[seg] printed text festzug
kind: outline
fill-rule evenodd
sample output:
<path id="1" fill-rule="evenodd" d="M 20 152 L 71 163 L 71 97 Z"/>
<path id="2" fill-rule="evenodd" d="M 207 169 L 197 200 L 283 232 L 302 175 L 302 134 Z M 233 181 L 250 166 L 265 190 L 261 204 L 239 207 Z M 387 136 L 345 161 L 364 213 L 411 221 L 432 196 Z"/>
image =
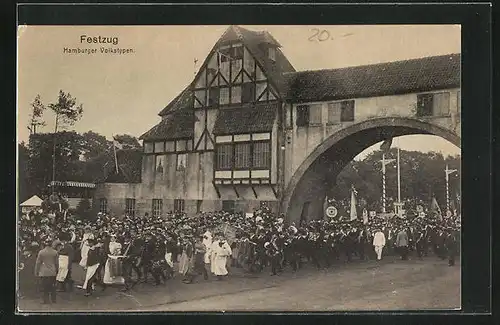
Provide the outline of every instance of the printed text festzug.
<path id="1" fill-rule="evenodd" d="M 81 35 L 80 38 L 80 43 L 97 44 L 107 44 L 118 45 L 119 41 L 118 37 L 113 37 L 93 36 Z"/>

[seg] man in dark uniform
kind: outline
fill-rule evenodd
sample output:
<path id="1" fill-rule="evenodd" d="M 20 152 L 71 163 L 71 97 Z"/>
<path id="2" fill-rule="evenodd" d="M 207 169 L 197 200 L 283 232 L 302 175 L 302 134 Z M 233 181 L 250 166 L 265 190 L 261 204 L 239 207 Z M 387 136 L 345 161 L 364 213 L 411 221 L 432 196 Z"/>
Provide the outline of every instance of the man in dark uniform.
<path id="1" fill-rule="evenodd" d="M 415 246 L 418 258 L 421 260 L 424 254 L 425 240 L 425 230 L 420 226 L 416 229 L 415 238 Z"/>
<path id="2" fill-rule="evenodd" d="M 455 264 L 455 260 L 458 250 L 458 248 L 457 241 L 453 232 L 451 228 L 447 228 L 446 230 L 445 239 L 445 246 L 447 251 L 449 266 L 454 266 Z"/>
<path id="3" fill-rule="evenodd" d="M 279 265 L 279 253 L 277 247 L 273 244 L 267 241 L 264 245 L 265 252 L 270 262 L 271 266 L 271 276 L 277 275 L 277 273 Z"/>

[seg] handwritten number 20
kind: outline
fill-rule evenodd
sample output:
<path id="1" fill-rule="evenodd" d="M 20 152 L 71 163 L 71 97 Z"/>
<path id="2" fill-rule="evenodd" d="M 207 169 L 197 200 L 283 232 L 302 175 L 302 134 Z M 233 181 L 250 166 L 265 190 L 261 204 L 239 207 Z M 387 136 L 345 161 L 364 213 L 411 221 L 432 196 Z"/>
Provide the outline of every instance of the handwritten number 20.
<path id="1" fill-rule="evenodd" d="M 316 28 L 314 28 L 313 30 L 312 28 L 313 34 L 309 39 L 309 41 L 313 41 L 318 40 L 316 41 L 323 42 L 328 40 L 332 37 L 330 37 L 330 33 L 326 30 L 320 30 Z"/>

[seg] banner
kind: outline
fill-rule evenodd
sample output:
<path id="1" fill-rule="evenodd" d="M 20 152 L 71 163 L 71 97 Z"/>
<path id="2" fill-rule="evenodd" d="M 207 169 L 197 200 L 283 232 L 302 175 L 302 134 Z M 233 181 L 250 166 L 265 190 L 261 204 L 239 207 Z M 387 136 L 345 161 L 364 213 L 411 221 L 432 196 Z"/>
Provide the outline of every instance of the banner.
<path id="1" fill-rule="evenodd" d="M 224 236 L 230 245 L 236 240 L 236 235 L 237 229 L 227 223 L 223 223 L 214 230 L 216 233 L 219 232 L 223 233 L 225 235 Z"/>
<path id="2" fill-rule="evenodd" d="M 363 209 L 363 223 L 366 224 L 368 223 L 368 213 L 366 209 Z"/>
<path id="3" fill-rule="evenodd" d="M 351 193 L 351 203 L 350 216 L 350 220 L 352 221 L 356 219 L 357 219 L 356 201 L 355 192 L 355 190 L 354 187 Z"/>

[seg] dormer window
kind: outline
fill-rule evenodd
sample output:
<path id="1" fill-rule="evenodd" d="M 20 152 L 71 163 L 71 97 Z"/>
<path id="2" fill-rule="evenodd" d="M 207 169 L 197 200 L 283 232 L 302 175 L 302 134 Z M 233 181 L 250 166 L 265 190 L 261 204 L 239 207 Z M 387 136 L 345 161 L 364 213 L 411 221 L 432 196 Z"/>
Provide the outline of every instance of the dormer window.
<path id="1" fill-rule="evenodd" d="M 273 62 L 276 61 L 276 49 L 273 47 L 269 47 L 268 50 L 268 55 L 269 59 L 273 61 Z"/>

